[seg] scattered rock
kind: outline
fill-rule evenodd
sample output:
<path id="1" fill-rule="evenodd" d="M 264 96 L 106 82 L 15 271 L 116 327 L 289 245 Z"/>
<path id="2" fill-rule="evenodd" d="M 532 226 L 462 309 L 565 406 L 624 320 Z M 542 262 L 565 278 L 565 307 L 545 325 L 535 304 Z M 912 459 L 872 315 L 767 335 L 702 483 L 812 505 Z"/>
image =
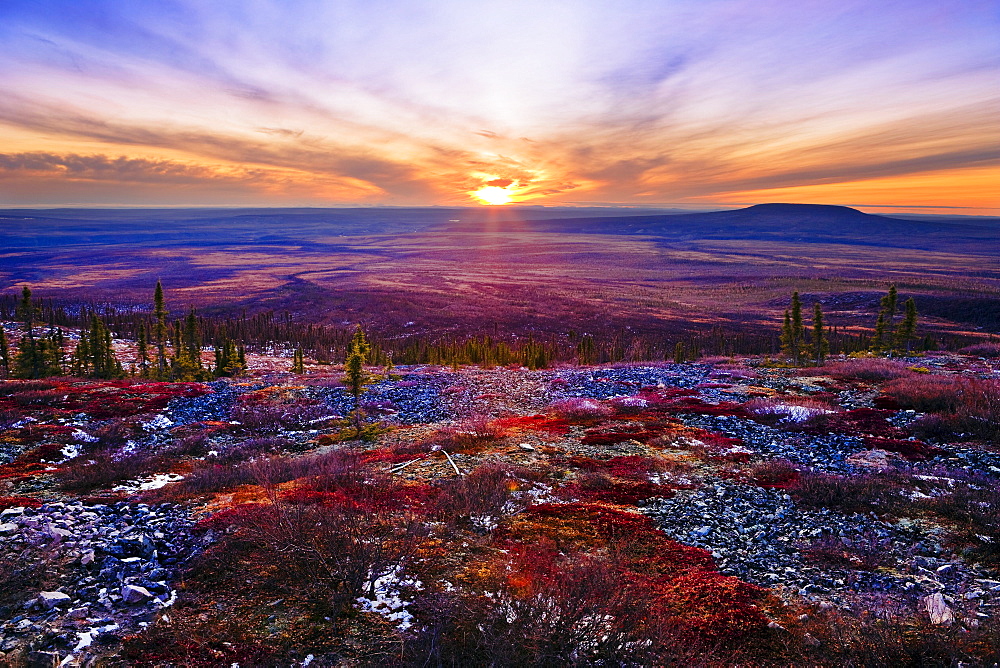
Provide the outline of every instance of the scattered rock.
<path id="1" fill-rule="evenodd" d="M 67 604 L 72 601 L 72 597 L 63 592 L 57 591 L 44 591 L 39 593 L 37 599 L 37 603 L 39 607 L 45 610 L 50 610 L 56 607 Z"/>
<path id="2" fill-rule="evenodd" d="M 132 604 L 144 602 L 152 598 L 152 594 L 144 587 L 129 584 L 121 588 L 121 596 L 124 603 L 128 604 Z"/>
<path id="3" fill-rule="evenodd" d="M 953 611 L 947 604 L 942 594 L 938 592 L 923 598 L 924 606 L 929 615 L 931 623 L 937 625 L 951 625 L 955 619 Z"/>

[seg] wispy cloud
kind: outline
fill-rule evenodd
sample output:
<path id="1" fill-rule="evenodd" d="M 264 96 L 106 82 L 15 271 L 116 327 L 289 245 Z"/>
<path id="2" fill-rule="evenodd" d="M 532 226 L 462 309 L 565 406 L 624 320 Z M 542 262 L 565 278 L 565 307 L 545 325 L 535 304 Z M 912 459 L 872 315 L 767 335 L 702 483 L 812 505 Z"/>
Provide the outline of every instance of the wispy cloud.
<path id="1" fill-rule="evenodd" d="M 731 0 L 577 0 L 482 2 L 459 0 L 283 0 L 129 3 L 112 0 L 8 0 L 0 6 L 0 138 L 7 153 L 0 176 L 0 198 L 24 197 L 24 183 L 40 205 L 80 196 L 86 182 L 121 186 L 121 201 L 180 204 L 194 193 L 265 203 L 287 202 L 293 191 L 305 203 L 380 202 L 398 204 L 470 203 L 467 193 L 489 182 L 506 182 L 525 201 L 699 202 L 797 187 L 827 188 L 833 204 L 840 195 L 834 185 L 881 179 L 884 184 L 950 170 L 997 168 L 1000 120 L 1000 11 L 995 1 Z M 961 206 L 943 185 L 936 195 L 942 206 Z M 160 191 L 143 185 L 157 182 L 189 185 Z"/>

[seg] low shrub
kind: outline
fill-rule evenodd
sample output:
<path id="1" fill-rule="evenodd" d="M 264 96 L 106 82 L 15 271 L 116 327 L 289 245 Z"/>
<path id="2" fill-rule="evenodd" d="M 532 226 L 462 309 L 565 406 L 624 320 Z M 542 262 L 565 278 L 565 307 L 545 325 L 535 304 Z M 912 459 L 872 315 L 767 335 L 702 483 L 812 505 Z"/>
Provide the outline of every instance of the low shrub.
<path id="1" fill-rule="evenodd" d="M 514 496 L 520 485 L 518 480 L 512 475 L 510 468 L 498 462 L 488 462 L 478 466 L 465 476 L 446 481 L 439 486 L 440 493 L 435 500 L 432 512 L 436 517 L 450 523 L 468 525 L 480 530 L 492 527 L 499 518 L 515 513 L 523 509 L 525 503 Z"/>
<path id="2" fill-rule="evenodd" d="M 985 475 L 960 471 L 945 471 L 940 474 L 951 482 L 936 495 L 919 501 L 918 506 L 953 524 L 953 541 L 968 548 L 968 556 L 986 563 L 1000 564 L 1000 491 L 994 478 Z"/>
<path id="3" fill-rule="evenodd" d="M 163 470 L 171 464 L 162 456 L 150 453 L 120 454 L 111 454 L 103 451 L 90 458 L 82 457 L 76 459 L 61 468 L 57 473 L 61 487 L 66 490 L 81 493 L 122 483 Z"/>
<path id="4" fill-rule="evenodd" d="M 17 496 L 0 496 L 0 510 L 5 510 L 9 508 L 23 507 L 30 508 L 38 508 L 44 503 L 39 499 L 31 497 Z"/>
<path id="5" fill-rule="evenodd" d="M 801 505 L 817 508 L 826 508 L 847 513 L 867 512 L 892 513 L 911 506 L 908 497 L 904 496 L 909 480 L 886 475 L 861 474 L 846 476 L 812 472 L 801 472 L 798 482 L 790 487 L 791 493 Z"/>
<path id="6" fill-rule="evenodd" d="M 826 365 L 823 369 L 823 374 L 842 380 L 875 383 L 914 376 L 913 372 L 908 369 L 906 363 L 882 358 L 861 358 L 853 359 Z"/>
<path id="7" fill-rule="evenodd" d="M 754 465 L 746 473 L 753 482 L 761 487 L 779 489 L 789 489 L 794 487 L 799 483 L 801 476 L 797 466 L 788 460 L 780 459 L 773 459 Z"/>
<path id="8" fill-rule="evenodd" d="M 888 422 L 887 418 L 892 415 L 892 411 L 864 408 L 847 411 L 814 415 L 800 423 L 785 426 L 786 428 L 813 434 L 836 433 L 859 436 L 872 436 L 890 439 L 904 439 L 909 435 L 906 430 L 899 428 Z"/>
<path id="9" fill-rule="evenodd" d="M 577 482 L 561 487 L 558 491 L 560 497 L 571 500 L 593 503 L 598 502 L 629 506 L 634 506 L 653 498 L 668 498 L 674 495 L 674 488 L 668 485 L 656 484 L 649 481 L 625 480 L 614 480 L 606 474 L 590 472 L 579 475 Z"/>
<path id="10" fill-rule="evenodd" d="M 929 435 L 935 432 L 960 436 L 969 436 L 994 441 L 1000 440 L 1000 381 L 992 379 L 932 376 L 923 376 L 913 379 L 887 384 L 883 389 L 885 395 L 894 399 L 900 407 L 937 414 L 936 420 L 914 425 L 915 430 Z"/>
<path id="11" fill-rule="evenodd" d="M 991 359 L 1000 358 L 1000 343 L 980 343 L 961 348 L 959 352 L 967 355 L 981 357 Z"/>
<path id="12" fill-rule="evenodd" d="M 743 404 L 744 408 L 756 421 L 773 425 L 780 423 L 800 423 L 819 415 L 836 412 L 839 408 L 829 400 L 820 399 L 812 397 L 780 396 L 781 397 L 758 398 L 752 399 Z"/>
<path id="13" fill-rule="evenodd" d="M 330 416 L 330 410 L 320 401 L 311 399 L 297 398 L 280 399 L 264 393 L 249 393 L 242 395 L 230 411 L 231 420 L 238 422 L 240 430 L 256 435 L 276 434 L 283 430 L 306 430 L 313 421 Z"/>
<path id="14" fill-rule="evenodd" d="M 944 453 L 945 451 L 917 440 L 897 439 L 890 439 L 874 437 L 864 437 L 864 443 L 870 449 L 878 449 L 899 454 L 909 461 L 920 461 Z"/>
<path id="15" fill-rule="evenodd" d="M 885 540 L 881 540 L 873 533 L 848 540 L 842 537 L 826 536 L 817 539 L 799 550 L 806 563 L 820 564 L 826 566 L 872 571 L 888 563 L 889 554 Z"/>

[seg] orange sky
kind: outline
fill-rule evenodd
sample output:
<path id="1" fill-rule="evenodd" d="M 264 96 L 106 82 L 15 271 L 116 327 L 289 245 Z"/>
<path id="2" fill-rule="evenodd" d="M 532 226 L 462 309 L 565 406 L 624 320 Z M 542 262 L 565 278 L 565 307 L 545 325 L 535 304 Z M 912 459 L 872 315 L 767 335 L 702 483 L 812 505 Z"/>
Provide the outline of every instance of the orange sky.
<path id="1" fill-rule="evenodd" d="M 594 0 L 487 3 L 452 0 L 392 2 L 300 0 L 239 1 L 123 3 L 113 0 L 8 0 L 0 9 L 0 206 L 117 205 L 339 206 L 344 205 L 473 205 L 484 186 L 497 200 L 550 205 L 707 206 L 789 201 L 848 205 L 868 210 L 1000 214 L 1000 15 L 995 2 L 919 0 L 903 3 L 819 0 L 637 0 L 627 6 Z"/>

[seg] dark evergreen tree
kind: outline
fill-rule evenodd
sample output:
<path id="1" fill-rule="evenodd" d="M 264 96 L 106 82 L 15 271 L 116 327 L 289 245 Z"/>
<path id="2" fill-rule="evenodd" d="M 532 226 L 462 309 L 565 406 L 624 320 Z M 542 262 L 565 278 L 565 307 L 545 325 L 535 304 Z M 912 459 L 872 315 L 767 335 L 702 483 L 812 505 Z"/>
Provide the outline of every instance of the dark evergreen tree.
<path id="1" fill-rule="evenodd" d="M 915 338 L 916 332 L 917 319 L 918 315 L 914 300 L 911 296 L 904 304 L 904 315 L 896 334 L 894 347 L 898 352 L 909 353 L 912 341 Z"/>
<path id="2" fill-rule="evenodd" d="M 144 378 L 149 376 L 149 362 L 148 342 L 145 324 L 140 321 L 136 338 L 137 346 L 137 352 L 139 371 L 139 375 Z"/>
<path id="3" fill-rule="evenodd" d="M 176 380 L 185 381 L 199 381 L 208 379 L 201 357 L 201 336 L 195 311 L 192 307 L 182 323 L 175 323 L 175 354 L 170 375 Z"/>
<path id="4" fill-rule="evenodd" d="M 153 337 L 156 347 L 156 377 L 162 381 L 168 377 L 168 365 L 166 352 L 167 332 L 167 313 L 162 285 L 158 279 L 154 294 L 154 310 L 153 315 L 155 319 L 153 333 Z"/>
<path id="5" fill-rule="evenodd" d="M 876 333 L 874 339 L 875 351 L 892 353 L 894 341 L 894 319 L 897 312 L 898 295 L 896 286 L 892 284 L 886 295 L 880 299 L 880 310 L 878 319 L 876 323 Z"/>
<path id="6" fill-rule="evenodd" d="M 586 334 L 580 338 L 576 348 L 577 360 L 580 365 L 593 365 L 596 361 L 596 349 L 593 336 Z"/>
<path id="7" fill-rule="evenodd" d="M 814 305 L 813 329 L 812 331 L 811 352 L 814 363 L 818 366 L 822 365 L 829 350 L 829 344 L 824 327 L 822 310 L 818 301 Z"/>
<path id="8" fill-rule="evenodd" d="M 10 354 L 8 340 L 4 329 L 2 323 L 0 323 L 0 371 L 2 371 L 4 378 L 10 375 Z"/>
<path id="9" fill-rule="evenodd" d="M 791 303 L 792 339 L 792 351 L 795 364 L 799 364 L 802 352 L 802 348 L 804 339 L 804 329 L 802 313 L 802 304 L 798 292 L 794 291 L 792 296 Z"/>
<path id="10" fill-rule="evenodd" d="M 87 377 L 106 379 L 119 378 L 125 375 L 122 366 L 115 355 L 111 333 L 100 318 L 94 313 L 89 330 L 82 332 L 72 360 L 72 370 L 75 375 Z"/>
<path id="11" fill-rule="evenodd" d="M 793 327 L 789 308 L 784 311 L 784 318 L 780 341 L 781 352 L 788 357 L 794 357 L 795 341 Z"/>
<path id="12" fill-rule="evenodd" d="M 297 374 L 305 374 L 304 359 L 304 354 L 300 345 L 293 353 L 293 362 L 291 368 L 291 372 Z"/>
<path id="13" fill-rule="evenodd" d="M 362 428 L 363 412 L 360 399 L 368 376 L 364 367 L 371 347 L 362 328 L 359 324 L 350 343 L 344 367 L 345 371 L 344 381 L 353 397 L 355 402 L 354 419 L 358 438 L 362 437 Z"/>

